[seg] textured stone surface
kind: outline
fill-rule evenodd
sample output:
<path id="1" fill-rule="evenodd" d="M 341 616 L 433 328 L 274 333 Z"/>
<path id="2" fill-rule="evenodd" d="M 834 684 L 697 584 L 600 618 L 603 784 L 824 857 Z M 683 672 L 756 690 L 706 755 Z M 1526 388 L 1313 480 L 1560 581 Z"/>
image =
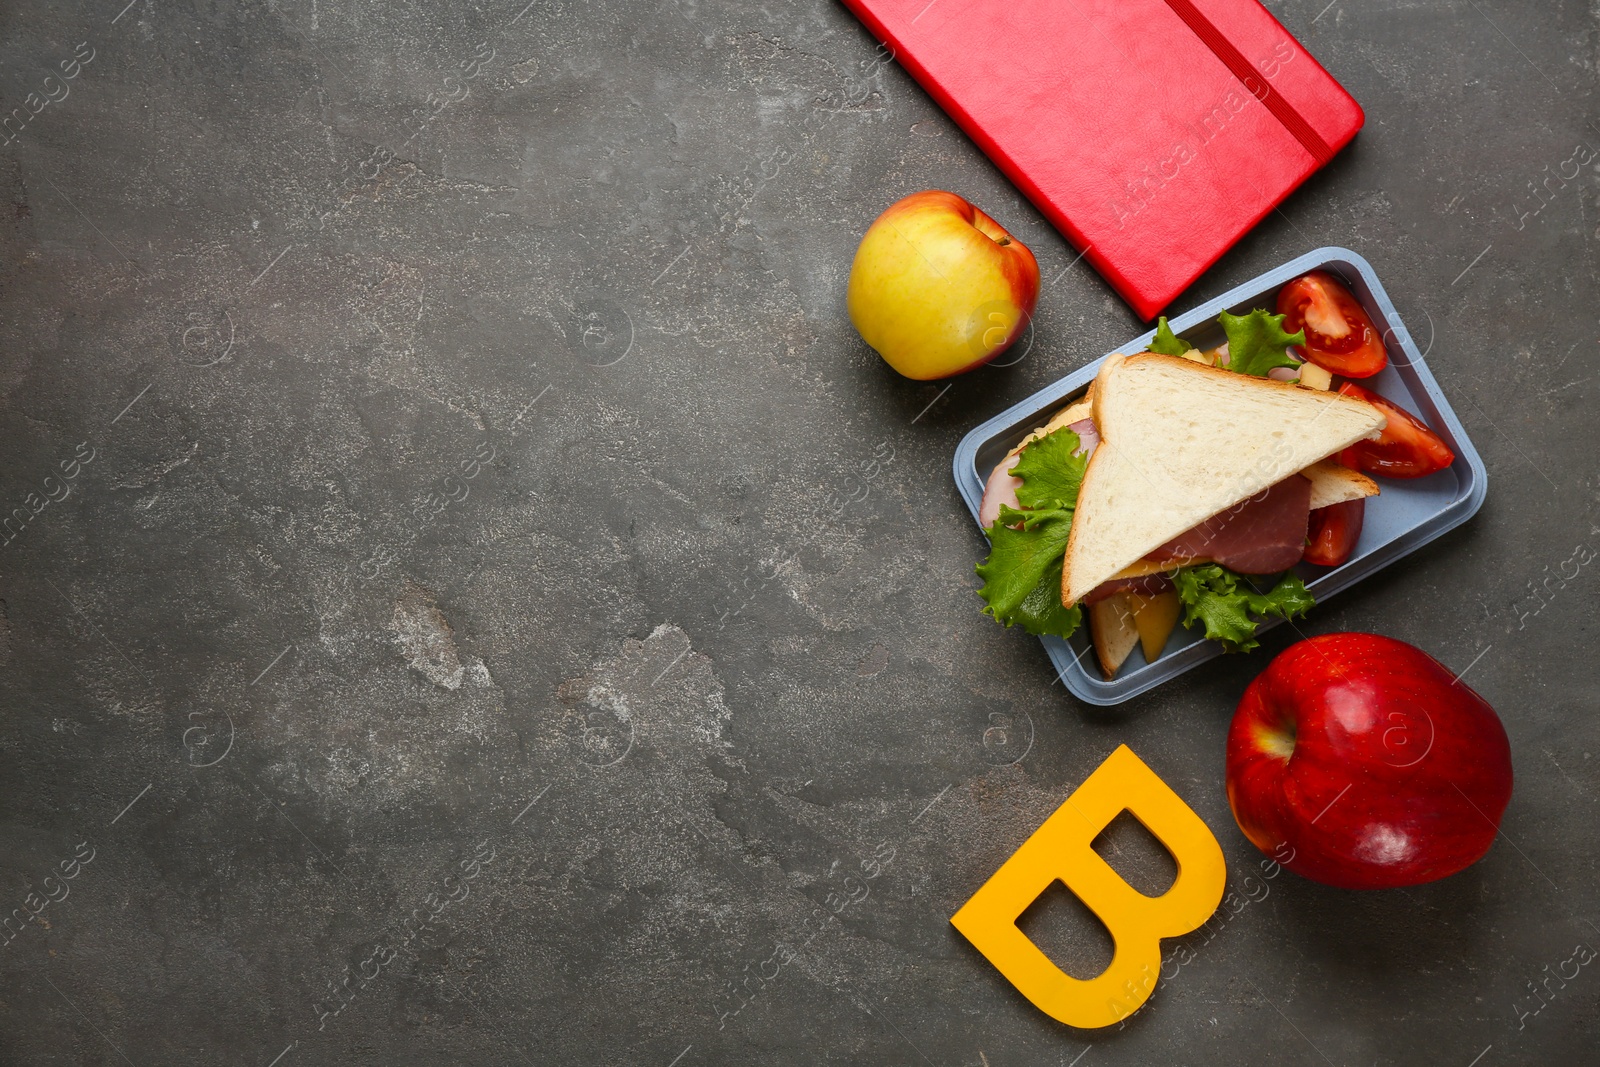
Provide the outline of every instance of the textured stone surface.
<path id="1" fill-rule="evenodd" d="M 0 553 L 0 881 L 8 913 L 64 864 L 77 875 L 0 953 L 0 1061 L 18 1064 L 902 1064 L 1575 1063 L 1596 1046 L 1600 974 L 1530 990 L 1597 932 L 1595 574 L 1531 590 L 1594 534 L 1597 185 L 1592 169 L 1536 201 L 1530 187 L 1590 143 L 1600 25 L 1586 4 L 1273 2 L 1269 5 L 1367 108 L 1367 130 L 1180 301 L 1186 307 L 1321 243 L 1354 247 L 1376 266 L 1489 465 L 1491 496 L 1476 520 L 1313 613 L 1308 632 L 1374 628 L 1430 649 L 1500 707 L 1514 744 L 1518 789 L 1490 857 L 1457 877 L 1412 891 L 1351 895 L 1285 876 L 1215 933 L 1185 939 L 1196 955 L 1123 1030 L 1076 1034 L 1029 1008 L 946 924 L 952 911 L 1117 743 L 1128 742 L 1215 828 L 1237 886 L 1261 859 L 1232 825 L 1222 788 L 1222 737 L 1239 690 L 1289 634 L 1109 711 L 1065 696 L 1037 643 L 979 617 L 972 568 L 983 546 L 949 482 L 949 455 L 965 429 L 1141 331 L 1134 317 L 836 3 L 670 2 L 459 6 L 328 3 L 57 5 L 28 0 L 0 9 L 0 98 L 33 118 L 0 153 L 0 503 L 30 518 Z M 967 194 L 1037 250 L 1048 284 L 1027 358 L 940 385 L 897 380 L 853 334 L 841 311 L 853 243 L 883 205 L 924 186 Z M 1039 938 L 1088 969 L 1109 947 L 1071 914 L 1039 917 Z M 1161 873 L 1134 834 L 1111 835 L 1129 865 Z"/>

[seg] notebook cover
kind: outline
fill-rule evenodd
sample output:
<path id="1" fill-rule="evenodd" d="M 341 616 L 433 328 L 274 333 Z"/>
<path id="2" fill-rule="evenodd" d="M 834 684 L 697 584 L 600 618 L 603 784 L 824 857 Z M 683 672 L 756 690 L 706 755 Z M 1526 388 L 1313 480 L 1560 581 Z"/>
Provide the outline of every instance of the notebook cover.
<path id="1" fill-rule="evenodd" d="M 1255 224 L 1356 134 L 1365 118 L 1359 105 L 1256 0 L 843 0 L 936 101 L 1147 321 L 1161 311 Z"/>

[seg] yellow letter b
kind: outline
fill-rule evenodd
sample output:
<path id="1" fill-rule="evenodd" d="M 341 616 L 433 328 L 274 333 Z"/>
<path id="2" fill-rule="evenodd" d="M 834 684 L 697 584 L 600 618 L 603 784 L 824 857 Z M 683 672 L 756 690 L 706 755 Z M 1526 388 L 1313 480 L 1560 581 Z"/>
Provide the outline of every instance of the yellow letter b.
<path id="1" fill-rule="evenodd" d="M 1150 997 L 1161 965 L 1160 938 L 1180 936 L 1201 926 L 1222 900 L 1227 875 L 1219 844 L 1202 820 L 1126 745 L 1119 746 L 970 899 L 950 921 L 1030 1002 L 1058 1021 L 1081 1028 L 1107 1027 L 1136 1010 Z M 1066 885 L 1105 924 L 1115 944 L 1112 962 L 1102 974 L 1087 981 L 1064 974 L 1016 927 L 1017 918 L 1057 879 Z M 1160 897 L 1146 897 L 1121 878 L 1090 846 L 1093 841 L 1124 809 L 1130 812 L 1165 846 L 1177 862 L 1178 876 Z"/>

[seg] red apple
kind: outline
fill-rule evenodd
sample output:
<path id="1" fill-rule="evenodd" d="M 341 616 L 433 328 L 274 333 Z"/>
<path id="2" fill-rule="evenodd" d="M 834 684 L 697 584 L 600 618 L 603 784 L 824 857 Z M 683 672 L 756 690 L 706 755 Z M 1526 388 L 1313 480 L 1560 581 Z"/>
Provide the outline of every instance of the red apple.
<path id="1" fill-rule="evenodd" d="M 858 248 L 847 286 L 848 315 L 862 337 L 896 370 L 907 377 L 924 380 L 948 377 L 990 362 L 1022 334 L 1034 313 L 1040 286 L 1039 268 L 1033 254 L 1006 230 L 961 196 L 931 189 L 907 196 L 889 207 L 869 227 Z"/>
<path id="2" fill-rule="evenodd" d="M 1242 831 L 1259 849 L 1306 878 L 1342 888 L 1373 889 L 1420 884 L 1451 875 L 1483 857 L 1493 841 L 1512 791 L 1513 775 L 1507 733 L 1492 707 L 1437 660 L 1405 642 L 1372 634 L 1336 633 L 1298 642 L 1281 653 L 1248 687 L 1233 718 L 1227 743 L 1226 776 L 1229 804 Z"/>

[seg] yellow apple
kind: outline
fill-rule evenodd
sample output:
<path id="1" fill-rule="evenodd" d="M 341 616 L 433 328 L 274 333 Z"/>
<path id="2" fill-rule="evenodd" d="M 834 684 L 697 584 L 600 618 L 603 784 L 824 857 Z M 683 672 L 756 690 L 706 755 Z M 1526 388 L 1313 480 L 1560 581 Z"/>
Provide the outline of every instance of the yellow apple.
<path id="1" fill-rule="evenodd" d="M 1003 352 L 1026 328 L 1034 312 L 1041 283 L 1034 254 L 996 222 L 959 195 L 931 190 L 908 195 L 885 210 L 867 230 L 854 257 L 846 301 L 851 321 L 865 340 L 900 374 L 919 380 L 944 378 L 981 366 Z"/>

